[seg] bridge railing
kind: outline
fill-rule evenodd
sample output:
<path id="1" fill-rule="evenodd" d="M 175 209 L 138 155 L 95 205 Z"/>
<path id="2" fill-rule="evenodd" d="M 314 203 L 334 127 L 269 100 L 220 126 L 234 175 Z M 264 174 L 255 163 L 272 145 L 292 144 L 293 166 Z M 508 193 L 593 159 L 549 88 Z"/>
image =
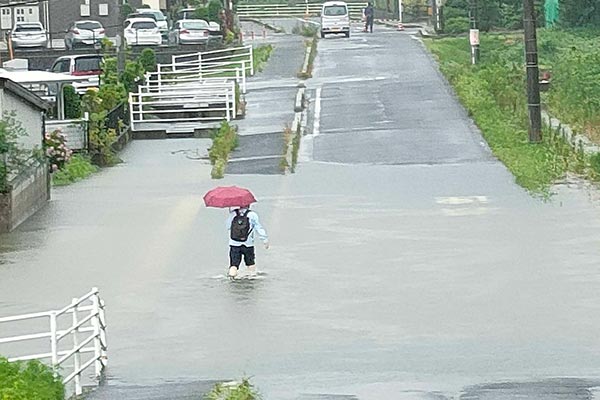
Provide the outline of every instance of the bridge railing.
<path id="1" fill-rule="evenodd" d="M 5 337 L 0 337 L 0 347 L 26 343 L 39 349 L 40 341 L 46 341 L 46 350 L 38 353 L 15 355 L 8 358 L 8 362 L 34 360 L 50 360 L 50 364 L 53 368 L 72 371 L 63 380 L 64 385 L 73 382 L 75 394 L 79 395 L 83 393 L 82 374 L 89 368 L 94 367 L 94 375 L 96 379 L 100 380 L 107 365 L 107 351 L 105 306 L 97 288 L 93 288 L 90 292 L 79 298 L 74 298 L 70 304 L 58 310 L 26 314 L 0 318 L 0 325 L 3 331 L 23 331 L 22 324 L 29 324 L 43 320 L 47 321 L 48 330 L 40 332 L 17 335 Z"/>

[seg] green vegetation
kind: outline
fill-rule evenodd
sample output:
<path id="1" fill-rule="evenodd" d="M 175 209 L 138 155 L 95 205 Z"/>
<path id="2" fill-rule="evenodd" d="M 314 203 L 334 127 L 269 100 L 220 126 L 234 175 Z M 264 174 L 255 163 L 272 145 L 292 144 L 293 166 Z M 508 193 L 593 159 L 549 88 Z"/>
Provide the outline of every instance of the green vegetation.
<path id="1" fill-rule="evenodd" d="M 64 95 L 65 117 L 67 119 L 77 119 L 81 118 L 82 114 L 81 103 L 80 97 L 77 93 L 74 87 L 70 85 L 66 85 L 63 90 Z"/>
<path id="2" fill-rule="evenodd" d="M 5 400 L 63 400 L 65 395 L 65 390 L 59 375 L 55 374 L 51 368 L 38 361 L 20 362 L 9 363 L 6 359 L 0 357 L 0 399 Z"/>
<path id="3" fill-rule="evenodd" d="M 53 186 L 61 186 L 68 185 L 86 178 L 98 171 L 98 167 L 92 164 L 89 158 L 81 154 L 77 154 L 72 156 L 69 160 L 63 167 L 53 174 L 52 179 Z"/>
<path id="4" fill-rule="evenodd" d="M 223 121 L 218 129 L 214 130 L 212 137 L 213 143 L 209 151 L 209 158 L 213 167 L 211 174 L 212 179 L 220 179 L 224 177 L 226 165 L 230 154 L 238 145 L 238 137 L 236 128 L 225 121 Z"/>
<path id="5" fill-rule="evenodd" d="M 229 384 L 216 384 L 212 391 L 205 396 L 205 400 L 259 400 L 260 396 L 254 386 L 245 377 L 241 383 L 233 385 Z"/>
<path id="6" fill-rule="evenodd" d="M 468 40 L 464 38 L 449 38 L 425 41 L 428 47 L 439 60 L 441 70 L 453 86 L 458 96 L 479 127 L 494 153 L 514 174 L 518 183 L 532 192 L 545 193 L 550 185 L 568 171 L 595 177 L 594 166 L 598 164 L 598 160 L 594 158 L 594 163 L 579 149 L 574 151 L 560 136 L 545 132 L 543 142 L 539 144 L 529 144 L 527 132 L 527 111 L 522 37 L 518 35 L 482 35 L 481 40 L 482 55 L 480 65 L 470 66 L 469 47 Z M 562 35 L 554 32 L 541 32 L 540 49 L 554 49 L 551 54 L 545 54 L 542 50 L 542 64 L 551 61 L 563 62 L 554 35 Z M 563 82 L 554 73 L 557 85 L 565 88 L 552 88 L 549 94 L 551 114 L 559 102 L 566 109 L 582 107 L 581 101 L 568 107 L 562 103 L 573 99 L 560 99 L 554 92 L 561 93 L 577 89 L 568 89 L 569 85 L 580 85 L 571 79 L 567 82 Z M 600 92 L 593 93 L 585 92 L 586 104 L 593 99 L 598 99 Z M 573 62 L 573 56 L 567 56 L 565 61 Z M 588 78 L 581 77 L 581 86 Z M 587 66 L 593 70 L 597 65 Z M 593 100 L 592 104 L 598 104 L 597 100 Z M 580 115 L 592 115 L 586 112 Z"/>
<path id="7" fill-rule="evenodd" d="M 41 160 L 42 158 L 39 154 L 39 149 L 31 150 L 24 149 L 19 142 L 19 138 L 23 137 L 28 135 L 21 122 L 17 120 L 14 113 L 4 115 L 0 122 L 0 194 L 9 190 L 9 181 L 12 176 L 17 174 L 26 167 L 27 163 L 32 157 Z"/>
<path id="8" fill-rule="evenodd" d="M 253 48 L 253 58 L 254 70 L 258 72 L 262 72 L 273 51 L 273 46 L 269 44 L 268 45 L 264 45 L 257 47 Z"/>
<path id="9" fill-rule="evenodd" d="M 307 79 L 312 77 L 313 64 L 317 54 L 318 39 L 315 35 L 312 40 L 306 42 L 305 44 L 307 48 L 310 48 L 309 58 L 306 72 L 305 70 L 298 73 L 298 77 L 302 79 Z"/>
<path id="10" fill-rule="evenodd" d="M 293 27 L 292 33 L 294 34 L 298 34 L 310 38 L 315 36 L 319 33 L 319 29 L 318 25 L 310 23 L 302 23 L 301 25 L 297 25 Z"/>

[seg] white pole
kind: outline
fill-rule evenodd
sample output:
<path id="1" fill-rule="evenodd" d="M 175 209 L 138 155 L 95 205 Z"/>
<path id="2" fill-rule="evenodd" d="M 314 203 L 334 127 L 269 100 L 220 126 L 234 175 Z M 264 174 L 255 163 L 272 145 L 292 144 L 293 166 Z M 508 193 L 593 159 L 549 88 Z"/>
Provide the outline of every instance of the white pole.
<path id="1" fill-rule="evenodd" d="M 76 373 L 74 378 L 75 384 L 75 395 L 81 395 L 82 391 L 80 371 L 81 365 L 80 354 L 78 350 L 74 355 L 74 372 Z M 73 298 L 72 301 L 73 310 L 72 311 L 72 326 L 76 327 L 78 323 L 78 317 L 77 313 L 78 303 L 78 298 Z M 72 331 L 73 349 L 76 349 L 79 345 L 78 339 L 78 335 L 79 329 L 77 328 Z"/>
<path id="2" fill-rule="evenodd" d="M 403 20 L 403 4 L 402 0 L 398 0 L 399 14 L 399 23 L 402 24 Z"/>
<path id="3" fill-rule="evenodd" d="M 57 337 L 57 319 L 56 312 L 52 311 L 50 315 L 51 347 L 51 361 L 54 368 L 58 368 L 58 351 L 57 346 L 58 348 Z"/>
<path id="4" fill-rule="evenodd" d="M 101 360 L 102 356 L 101 352 L 100 329 L 100 300 L 97 291 L 92 298 L 92 302 L 93 306 L 92 313 L 95 315 L 91 322 L 92 322 L 94 339 L 95 375 L 97 379 L 101 379 L 102 369 L 102 365 Z"/>

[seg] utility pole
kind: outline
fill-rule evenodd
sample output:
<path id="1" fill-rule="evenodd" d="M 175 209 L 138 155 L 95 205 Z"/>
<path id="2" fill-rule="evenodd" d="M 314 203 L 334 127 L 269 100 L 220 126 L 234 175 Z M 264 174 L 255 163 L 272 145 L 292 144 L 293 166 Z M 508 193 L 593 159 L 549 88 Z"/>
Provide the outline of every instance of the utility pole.
<path id="1" fill-rule="evenodd" d="M 119 10 L 118 9 L 119 15 L 118 19 L 119 23 L 118 31 L 117 50 L 117 72 L 122 73 L 125 69 L 126 59 L 125 54 L 125 50 L 126 44 L 124 32 L 125 11 L 124 6 L 126 0 L 118 0 Z"/>
<path id="2" fill-rule="evenodd" d="M 529 123 L 529 141 L 532 143 L 538 143 L 542 140 L 541 107 L 540 102 L 539 75 L 536 29 L 536 17 L 535 13 L 534 0 L 523 0 L 524 16 L 524 30 L 526 69 L 527 73 L 527 90 Z"/>
<path id="3" fill-rule="evenodd" d="M 471 58 L 471 64 L 474 65 L 478 63 L 480 54 L 479 41 L 479 31 L 477 26 L 478 8 L 477 0 L 470 0 L 469 18 L 470 22 L 470 32 Z"/>

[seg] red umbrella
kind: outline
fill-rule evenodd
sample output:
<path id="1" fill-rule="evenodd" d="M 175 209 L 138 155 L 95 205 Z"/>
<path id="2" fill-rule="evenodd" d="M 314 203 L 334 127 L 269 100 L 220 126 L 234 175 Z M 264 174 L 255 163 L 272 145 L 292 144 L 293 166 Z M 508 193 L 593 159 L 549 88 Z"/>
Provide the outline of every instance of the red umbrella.
<path id="1" fill-rule="evenodd" d="M 204 197 L 205 205 L 209 207 L 227 208 L 228 207 L 240 207 L 249 205 L 257 201 L 254 196 L 248 189 L 233 186 L 227 187 L 218 187 L 213 189 L 206 193 Z"/>

